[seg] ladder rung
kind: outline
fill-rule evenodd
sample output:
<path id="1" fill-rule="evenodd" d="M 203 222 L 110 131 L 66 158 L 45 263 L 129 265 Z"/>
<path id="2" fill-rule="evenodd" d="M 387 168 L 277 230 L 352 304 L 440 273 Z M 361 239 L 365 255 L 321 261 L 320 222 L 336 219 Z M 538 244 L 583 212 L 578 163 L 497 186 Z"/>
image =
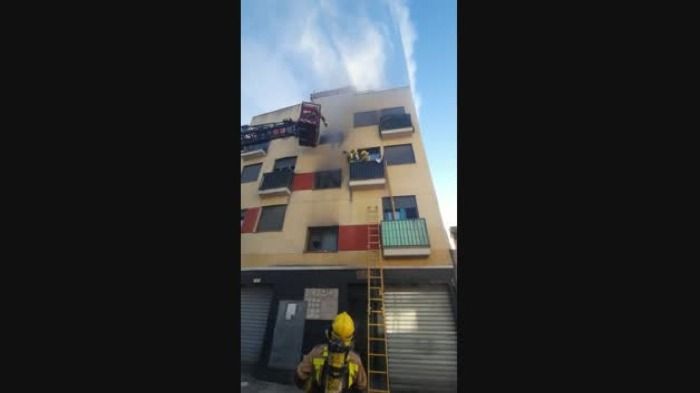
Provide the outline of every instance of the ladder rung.
<path id="1" fill-rule="evenodd" d="M 384 356 L 387 354 L 385 353 L 378 353 L 380 354 L 374 353 L 368 353 L 369 356 Z"/>
<path id="2" fill-rule="evenodd" d="M 367 392 L 369 393 L 373 393 L 375 392 L 382 393 L 391 393 L 387 390 L 371 389 Z"/>
<path id="3" fill-rule="evenodd" d="M 381 275 L 379 276 L 371 276 L 370 274 L 369 278 L 379 279 L 383 277 Z"/>
<path id="4" fill-rule="evenodd" d="M 372 323 L 368 323 L 369 326 L 384 326 L 384 324 L 378 324 Z"/>
<path id="5" fill-rule="evenodd" d="M 386 341 L 386 337 L 381 338 L 379 337 L 369 337 L 369 340 L 372 341 Z"/>
<path id="6" fill-rule="evenodd" d="M 383 287 L 379 286 L 370 286 L 370 289 L 380 289 Z"/>
<path id="7" fill-rule="evenodd" d="M 383 313 L 383 310 L 370 310 L 371 313 Z"/>

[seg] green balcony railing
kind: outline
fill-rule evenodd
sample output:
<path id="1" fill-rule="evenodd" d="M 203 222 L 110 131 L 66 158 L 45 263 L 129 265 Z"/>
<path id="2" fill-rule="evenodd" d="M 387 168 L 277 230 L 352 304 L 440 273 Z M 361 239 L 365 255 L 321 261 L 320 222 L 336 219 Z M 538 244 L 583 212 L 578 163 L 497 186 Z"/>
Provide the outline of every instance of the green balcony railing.
<path id="1" fill-rule="evenodd" d="M 381 221 L 381 227 L 382 247 L 389 248 L 430 247 L 427 226 L 424 218 L 408 219 L 385 221 Z"/>

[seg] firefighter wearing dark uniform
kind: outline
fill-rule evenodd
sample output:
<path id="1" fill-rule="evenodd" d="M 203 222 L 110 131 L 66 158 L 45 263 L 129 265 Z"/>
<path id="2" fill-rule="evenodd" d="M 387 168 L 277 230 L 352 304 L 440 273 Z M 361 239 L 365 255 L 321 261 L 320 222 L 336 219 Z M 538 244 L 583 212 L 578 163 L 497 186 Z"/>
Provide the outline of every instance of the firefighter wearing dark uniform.
<path id="1" fill-rule="evenodd" d="M 306 392 L 319 393 L 367 392 L 367 376 L 359 355 L 352 350 L 354 330 L 354 322 L 348 313 L 344 312 L 337 315 L 332 324 L 331 332 L 326 331 L 327 343 L 315 346 L 302 360 L 296 369 L 295 380 L 297 386 Z"/>

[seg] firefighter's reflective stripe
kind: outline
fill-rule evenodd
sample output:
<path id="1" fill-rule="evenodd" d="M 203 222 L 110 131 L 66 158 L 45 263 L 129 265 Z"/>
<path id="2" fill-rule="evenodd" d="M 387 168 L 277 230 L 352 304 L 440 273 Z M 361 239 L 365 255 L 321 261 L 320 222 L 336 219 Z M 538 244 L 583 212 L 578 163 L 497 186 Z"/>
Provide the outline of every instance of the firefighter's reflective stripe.
<path id="1" fill-rule="evenodd" d="M 323 370 L 328 354 L 327 346 L 325 346 L 322 353 L 322 357 L 312 359 L 312 363 L 314 368 L 314 373 L 316 381 L 320 384 L 321 378 L 321 374 Z M 359 365 L 350 361 L 348 364 L 348 387 L 352 386 L 355 380 L 359 370 Z"/>
<path id="2" fill-rule="evenodd" d="M 348 387 L 352 386 L 359 369 L 358 365 L 350 361 L 349 366 L 349 376 Z"/>

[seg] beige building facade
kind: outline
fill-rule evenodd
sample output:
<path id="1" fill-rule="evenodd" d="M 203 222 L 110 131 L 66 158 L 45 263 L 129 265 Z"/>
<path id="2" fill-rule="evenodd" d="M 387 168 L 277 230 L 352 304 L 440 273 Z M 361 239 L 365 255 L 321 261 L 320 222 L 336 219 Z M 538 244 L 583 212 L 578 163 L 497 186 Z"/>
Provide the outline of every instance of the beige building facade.
<path id="1" fill-rule="evenodd" d="M 376 248 L 372 239 L 372 225 L 377 227 L 387 290 L 387 308 L 394 307 L 393 343 L 396 352 L 389 359 L 394 391 L 407 391 L 416 386 L 416 375 L 426 379 L 454 371 L 455 377 L 431 382 L 430 391 L 449 391 L 456 386 L 456 326 L 452 312 L 456 303 L 454 292 L 449 290 L 453 265 L 448 237 L 442 220 L 423 142 L 423 136 L 410 89 L 404 87 L 379 91 L 359 92 L 348 88 L 312 94 L 309 102 L 320 106 L 323 118 L 318 145 L 313 147 L 300 146 L 295 136 L 279 138 L 241 150 L 241 219 L 242 363 L 254 368 L 262 379 L 286 380 L 290 371 L 279 365 L 285 351 L 276 347 L 275 336 L 288 323 L 283 314 L 289 315 L 288 302 L 296 302 L 303 311 L 321 301 L 328 310 L 349 311 L 356 321 L 359 336 L 363 334 L 367 308 L 366 288 L 367 249 Z M 330 320 L 329 315 L 310 318 L 307 312 L 299 338 L 291 333 L 286 342 L 299 341 L 300 351 L 305 352 L 321 340 Z M 253 117 L 251 125 L 281 122 L 299 117 L 300 104 Z M 427 368 L 415 362 L 409 351 L 430 349 L 436 365 Z M 346 151 L 367 151 L 367 159 L 349 162 Z M 311 300 L 308 293 L 328 293 L 335 297 Z M 357 348 L 364 359 L 366 350 L 359 339 Z M 371 220 L 372 209 L 376 209 L 377 221 Z M 454 346 L 444 344 L 454 338 Z M 412 321 L 405 320 L 405 315 L 412 315 Z M 389 299 L 397 299 L 393 307 Z"/>

